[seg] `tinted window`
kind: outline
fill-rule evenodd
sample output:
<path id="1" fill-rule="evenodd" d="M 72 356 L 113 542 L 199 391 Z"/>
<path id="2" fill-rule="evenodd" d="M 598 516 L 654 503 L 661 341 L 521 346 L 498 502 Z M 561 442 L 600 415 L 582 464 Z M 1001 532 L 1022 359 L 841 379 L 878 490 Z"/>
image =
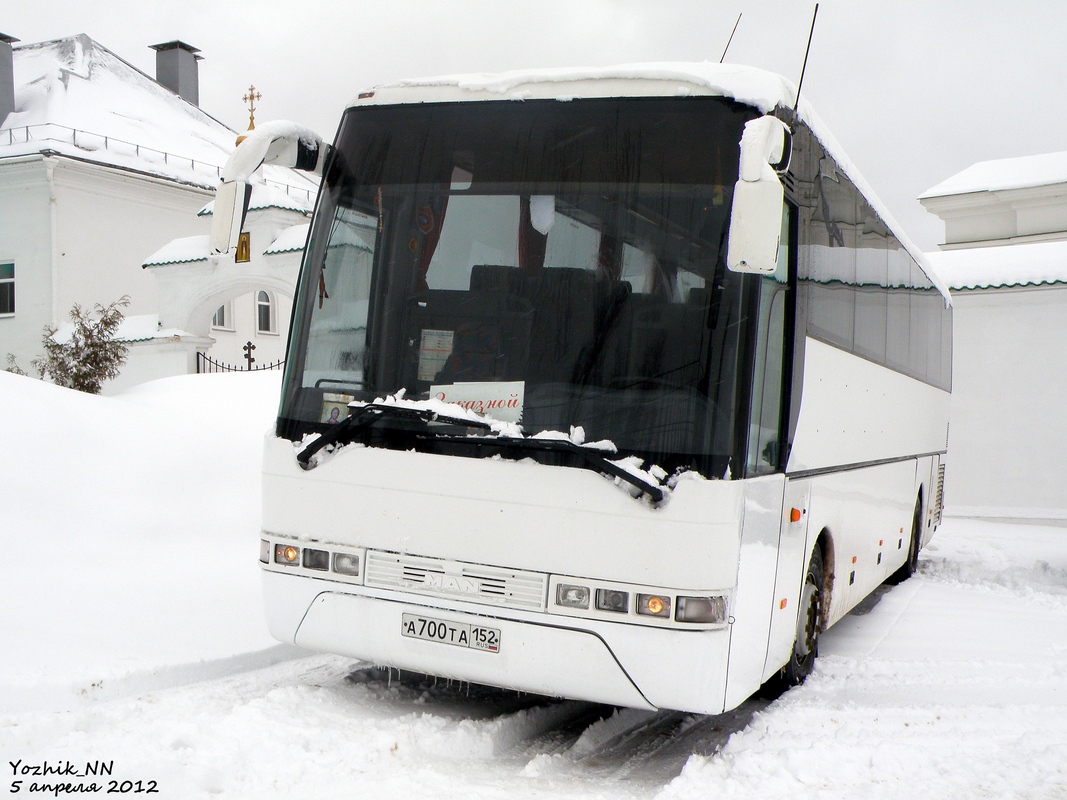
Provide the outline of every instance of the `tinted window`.
<path id="1" fill-rule="evenodd" d="M 800 301 L 804 307 L 799 319 L 806 319 L 806 334 L 919 380 L 948 390 L 951 380 L 951 310 L 926 275 L 846 176 L 837 169 L 811 134 L 801 126 L 796 135 L 800 157 L 795 157 L 791 168 L 794 199 L 801 205 L 799 276 Z"/>
<path id="2" fill-rule="evenodd" d="M 739 430 L 748 414 L 748 340 L 759 279 L 725 270 L 725 245 L 742 128 L 755 110 L 720 98 L 502 102 L 354 108 L 342 124 L 308 249 L 297 305 L 279 432 L 296 436 L 309 425 L 323 424 L 328 409 L 403 391 L 409 400 L 457 399 L 510 386 L 526 434 L 583 428 L 589 441 L 610 439 L 623 454 L 639 455 L 668 469 L 693 468 L 718 478 L 748 442 Z M 383 419 L 374 432 L 387 431 L 393 421 Z M 780 377 L 770 390 L 780 397 Z"/>

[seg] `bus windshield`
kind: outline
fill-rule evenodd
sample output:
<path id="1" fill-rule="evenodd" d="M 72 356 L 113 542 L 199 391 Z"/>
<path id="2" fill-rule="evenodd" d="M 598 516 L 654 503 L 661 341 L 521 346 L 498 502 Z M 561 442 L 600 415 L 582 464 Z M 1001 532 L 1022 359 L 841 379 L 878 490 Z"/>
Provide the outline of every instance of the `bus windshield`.
<path id="1" fill-rule="evenodd" d="M 408 400 L 440 398 L 520 423 L 525 434 L 582 429 L 586 441 L 610 440 L 621 454 L 640 456 L 669 470 L 692 469 L 720 478 L 736 451 L 747 408 L 745 383 L 751 367 L 744 355 L 753 282 L 724 269 L 732 190 L 738 174 L 738 145 L 744 125 L 757 111 L 721 97 L 668 98 L 500 101 L 355 107 L 346 112 L 326 174 L 299 286 L 278 433 L 296 439 L 344 418 L 352 401 L 370 402 L 402 391 Z"/>

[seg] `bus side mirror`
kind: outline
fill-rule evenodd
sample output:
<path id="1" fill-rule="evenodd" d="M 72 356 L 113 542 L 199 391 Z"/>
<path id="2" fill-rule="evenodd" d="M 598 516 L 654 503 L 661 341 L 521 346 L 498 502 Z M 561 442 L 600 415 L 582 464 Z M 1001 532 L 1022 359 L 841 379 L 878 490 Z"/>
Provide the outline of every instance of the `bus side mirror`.
<path id="1" fill-rule="evenodd" d="M 740 146 L 739 178 L 734 187 L 732 202 L 727 255 L 727 267 L 732 271 L 742 273 L 773 274 L 777 269 L 784 197 L 784 189 L 777 176 L 776 169 L 783 171 L 788 168 L 791 139 L 787 126 L 774 116 L 765 116 L 746 123 Z"/>
<path id="2" fill-rule="evenodd" d="M 265 123 L 241 138 L 223 169 L 214 204 L 210 247 L 213 252 L 224 254 L 236 247 L 248 208 L 251 193 L 250 176 L 264 163 L 293 168 L 321 175 L 328 148 L 318 135 L 308 129 L 290 122 L 279 121 Z"/>
<path id="3" fill-rule="evenodd" d="M 214 201 L 210 245 L 213 252 L 225 254 L 236 247 L 244 222 L 251 194 L 251 185 L 245 181 L 223 181 L 218 187 Z"/>

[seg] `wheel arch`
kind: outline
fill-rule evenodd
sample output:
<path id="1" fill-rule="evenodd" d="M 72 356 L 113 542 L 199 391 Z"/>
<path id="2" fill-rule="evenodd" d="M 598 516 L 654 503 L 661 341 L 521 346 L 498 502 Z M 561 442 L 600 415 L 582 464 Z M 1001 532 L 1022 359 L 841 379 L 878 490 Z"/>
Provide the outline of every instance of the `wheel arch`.
<path id="1" fill-rule="evenodd" d="M 821 589 L 820 624 L 823 631 L 829 627 L 830 611 L 832 599 L 832 589 L 834 584 L 836 559 L 833 535 L 828 527 L 824 527 L 817 536 L 814 547 L 820 548 L 823 566 L 823 583 Z"/>

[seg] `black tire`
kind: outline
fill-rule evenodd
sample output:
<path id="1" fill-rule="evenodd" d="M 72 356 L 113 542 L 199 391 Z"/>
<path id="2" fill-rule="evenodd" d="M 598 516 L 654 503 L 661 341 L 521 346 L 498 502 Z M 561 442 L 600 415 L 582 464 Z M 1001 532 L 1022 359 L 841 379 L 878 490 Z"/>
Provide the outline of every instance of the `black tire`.
<path id="1" fill-rule="evenodd" d="M 812 552 L 801 593 L 796 633 L 793 649 L 789 660 L 780 673 L 779 679 L 784 689 L 801 684 L 813 671 L 818 652 L 818 642 L 822 624 L 824 573 L 823 559 L 820 547 L 817 545 Z"/>
<path id="2" fill-rule="evenodd" d="M 916 573 L 918 568 L 918 557 L 921 546 L 922 524 L 922 499 L 921 494 L 917 500 L 913 516 L 913 524 L 911 533 L 907 558 L 904 564 L 896 571 L 887 578 L 886 582 L 895 585 L 906 580 Z"/>

